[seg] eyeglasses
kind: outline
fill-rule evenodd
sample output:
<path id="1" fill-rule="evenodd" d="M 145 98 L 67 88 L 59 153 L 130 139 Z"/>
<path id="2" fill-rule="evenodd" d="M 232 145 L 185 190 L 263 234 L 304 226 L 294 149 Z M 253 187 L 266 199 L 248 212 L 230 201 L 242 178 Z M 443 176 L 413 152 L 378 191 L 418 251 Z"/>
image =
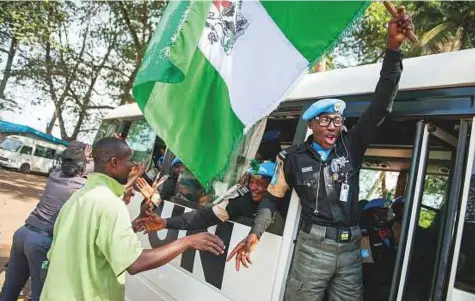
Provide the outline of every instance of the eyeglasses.
<path id="1" fill-rule="evenodd" d="M 340 127 L 344 124 L 345 118 L 340 116 L 334 117 L 332 118 L 327 116 L 324 116 L 320 117 L 315 117 L 314 120 L 316 120 L 319 124 L 319 125 L 323 127 L 328 127 L 332 121 L 335 127 Z"/>

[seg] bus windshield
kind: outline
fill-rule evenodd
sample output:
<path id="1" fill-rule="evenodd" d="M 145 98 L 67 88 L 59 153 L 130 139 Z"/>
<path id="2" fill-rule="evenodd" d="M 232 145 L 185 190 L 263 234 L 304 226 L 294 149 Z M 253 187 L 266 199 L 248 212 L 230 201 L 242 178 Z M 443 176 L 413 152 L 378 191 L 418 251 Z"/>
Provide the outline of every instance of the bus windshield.
<path id="1" fill-rule="evenodd" d="M 9 138 L 6 138 L 0 145 L 0 149 L 2 149 L 13 152 L 17 152 L 23 144 L 21 141 Z"/>

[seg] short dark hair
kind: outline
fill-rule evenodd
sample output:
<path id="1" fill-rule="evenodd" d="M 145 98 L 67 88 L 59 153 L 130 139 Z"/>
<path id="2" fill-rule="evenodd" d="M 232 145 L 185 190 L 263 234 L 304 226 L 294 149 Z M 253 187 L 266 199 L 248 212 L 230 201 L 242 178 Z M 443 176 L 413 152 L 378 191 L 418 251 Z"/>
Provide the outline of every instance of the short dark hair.
<path id="1" fill-rule="evenodd" d="M 128 145 L 124 140 L 113 137 L 107 137 L 101 139 L 94 144 L 92 154 L 94 160 L 94 164 L 98 165 L 107 163 L 109 161 L 114 157 L 122 158 L 125 157 L 129 149 L 130 149 Z"/>
<path id="2" fill-rule="evenodd" d="M 86 160 L 83 148 L 78 147 L 73 145 L 72 147 L 70 144 L 62 154 L 61 169 L 64 175 L 68 177 L 73 177 L 84 171 L 86 164 Z"/>

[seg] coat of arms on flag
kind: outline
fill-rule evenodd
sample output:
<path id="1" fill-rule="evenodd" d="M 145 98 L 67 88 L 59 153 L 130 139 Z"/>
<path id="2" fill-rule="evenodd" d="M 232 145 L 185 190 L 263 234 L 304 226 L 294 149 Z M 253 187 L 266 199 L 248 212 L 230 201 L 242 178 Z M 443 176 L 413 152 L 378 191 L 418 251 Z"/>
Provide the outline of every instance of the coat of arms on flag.
<path id="1" fill-rule="evenodd" d="M 221 46 L 226 54 L 230 54 L 237 38 L 243 34 L 248 26 L 248 22 L 240 12 L 242 4 L 242 1 L 223 1 L 215 0 L 207 15 L 204 32 L 208 31 L 208 39 L 211 44 L 218 42 Z"/>

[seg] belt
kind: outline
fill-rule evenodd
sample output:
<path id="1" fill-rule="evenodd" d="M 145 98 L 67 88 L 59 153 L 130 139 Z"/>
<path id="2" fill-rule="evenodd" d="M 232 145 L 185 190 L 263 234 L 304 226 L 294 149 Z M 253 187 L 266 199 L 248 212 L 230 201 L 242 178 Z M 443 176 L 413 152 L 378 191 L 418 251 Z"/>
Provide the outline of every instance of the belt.
<path id="1" fill-rule="evenodd" d="M 52 238 L 52 234 L 49 232 L 38 228 L 29 224 L 25 224 L 25 227 L 32 231 L 47 237 L 50 238 Z"/>
<path id="2" fill-rule="evenodd" d="M 357 227 L 326 227 L 307 222 L 303 221 L 301 229 L 304 233 L 310 234 L 312 227 L 315 226 L 325 228 L 325 238 L 336 241 L 337 242 L 348 242 L 352 240 L 352 229 L 354 229 Z"/>

